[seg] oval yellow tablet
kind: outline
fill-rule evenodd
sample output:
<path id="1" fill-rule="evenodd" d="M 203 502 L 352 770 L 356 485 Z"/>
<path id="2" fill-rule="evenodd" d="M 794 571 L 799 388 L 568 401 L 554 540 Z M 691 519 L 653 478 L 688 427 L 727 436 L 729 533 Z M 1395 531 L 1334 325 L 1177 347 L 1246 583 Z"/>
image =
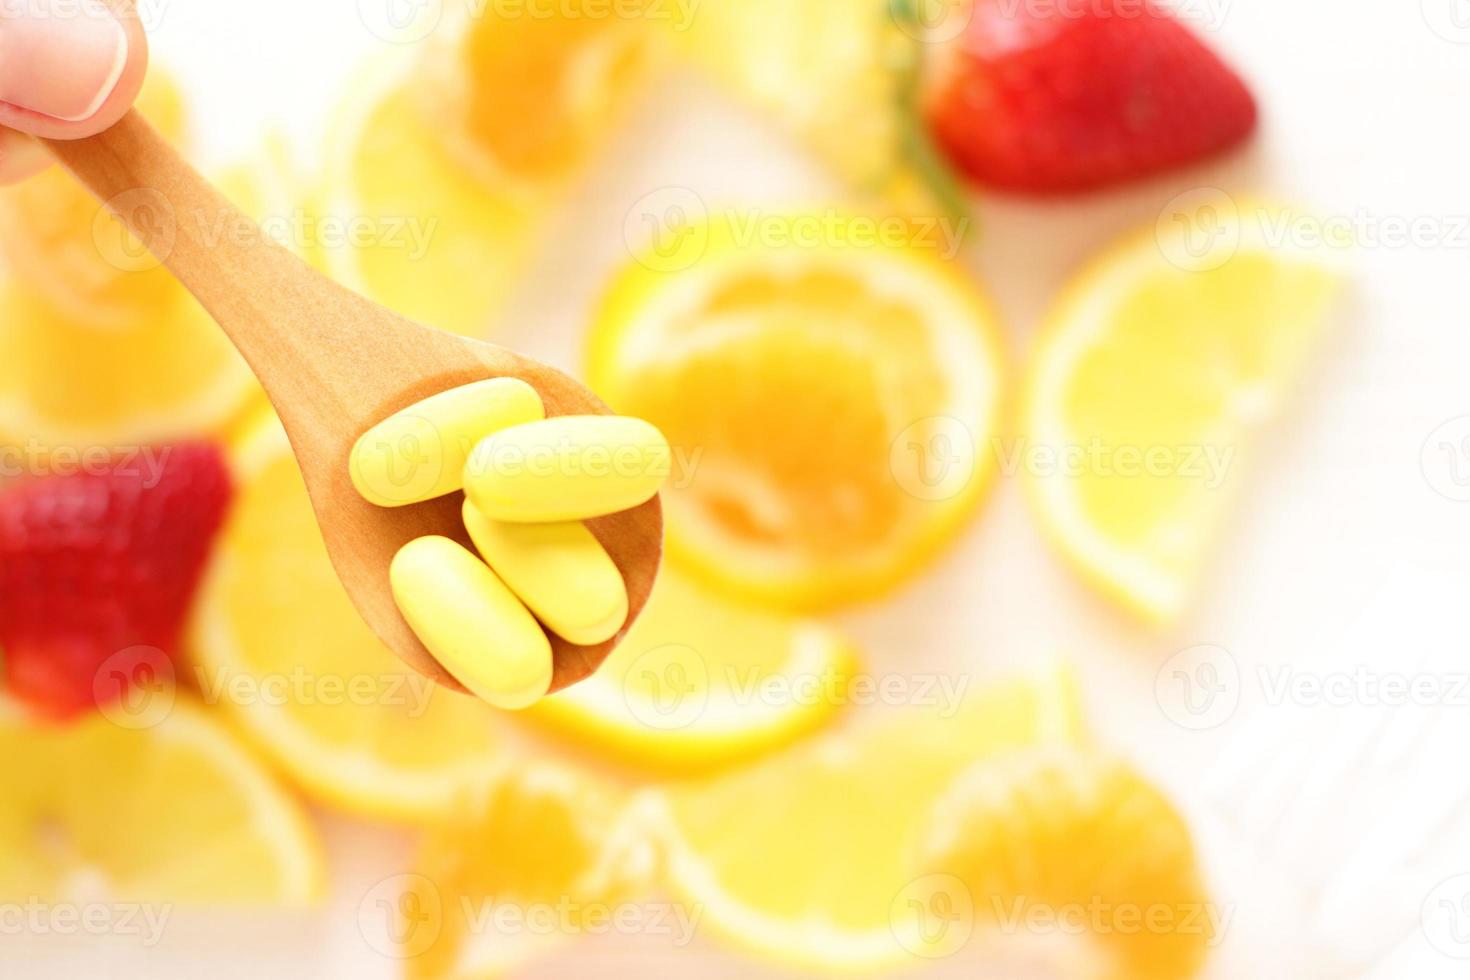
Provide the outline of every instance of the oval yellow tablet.
<path id="1" fill-rule="evenodd" d="M 513 711 L 529 707 L 546 694 L 552 681 L 553 659 L 549 639 L 530 612 L 485 563 L 455 541 L 437 535 L 413 540 L 398 551 L 390 567 L 390 581 L 395 600 L 406 620 L 431 654 L 472 693 L 495 706 Z"/>
<path id="2" fill-rule="evenodd" d="M 625 583 L 618 569 L 591 531 L 581 522 L 519 524 L 490 520 L 467 499 L 463 506 L 464 523 L 482 557 L 511 590 L 546 627 L 573 644 L 591 646 L 612 638 L 626 621 L 629 607 Z"/>
<path id="3" fill-rule="evenodd" d="M 528 384 L 515 378 L 496 378 L 450 389 L 401 410 L 368 430 L 356 443 L 350 457 L 350 476 L 359 493 L 373 505 L 398 507 L 442 496 L 461 489 L 465 464 L 477 442 L 496 431 L 545 418 L 541 396 Z"/>
<path id="4" fill-rule="evenodd" d="M 671 471 L 670 445 L 658 429 L 642 419 L 613 416 L 565 416 L 520 425 L 494 433 L 476 446 L 465 469 L 464 484 L 467 495 L 488 519 L 518 523 L 574 521 L 623 511 L 643 503 L 655 496 Z"/>

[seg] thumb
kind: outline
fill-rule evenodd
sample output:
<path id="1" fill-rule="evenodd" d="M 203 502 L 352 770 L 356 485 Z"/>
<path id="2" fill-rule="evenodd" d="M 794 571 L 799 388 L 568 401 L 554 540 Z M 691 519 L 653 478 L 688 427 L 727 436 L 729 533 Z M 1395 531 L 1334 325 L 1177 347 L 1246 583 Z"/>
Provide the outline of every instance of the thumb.
<path id="1" fill-rule="evenodd" d="M 147 63 L 147 41 L 129 0 L 0 0 L 0 124 L 37 136 L 60 139 L 83 138 L 108 128 L 127 111 L 141 86 Z"/>

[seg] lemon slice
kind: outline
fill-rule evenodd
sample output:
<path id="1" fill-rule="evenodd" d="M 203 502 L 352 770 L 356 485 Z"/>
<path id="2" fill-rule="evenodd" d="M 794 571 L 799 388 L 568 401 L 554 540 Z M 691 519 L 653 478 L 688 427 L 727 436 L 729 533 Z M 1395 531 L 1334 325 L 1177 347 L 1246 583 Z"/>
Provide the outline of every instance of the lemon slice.
<path id="1" fill-rule="evenodd" d="M 636 824 L 622 797 L 578 770 L 539 761 L 509 768 L 426 833 L 419 848 L 415 873 L 405 879 L 401 907 L 414 913 L 399 918 L 397 955 L 406 958 L 407 976 L 440 979 L 502 976 L 574 937 L 592 918 L 644 893 L 651 876 L 652 851 L 636 833 Z"/>
<path id="2" fill-rule="evenodd" d="M 649 603 L 628 636 L 592 677 L 520 715 L 591 751 L 629 765 L 671 775 L 701 773 L 744 760 L 788 743 L 826 724 L 840 708 L 843 685 L 856 669 L 851 645 L 834 629 L 816 621 L 795 619 L 721 601 L 671 569 L 662 572 Z"/>
<path id="3" fill-rule="evenodd" d="M 1002 361 L 994 314 L 971 280 L 928 249 L 875 242 L 868 218 L 839 215 L 768 216 L 755 213 L 748 222 L 733 218 L 691 225 L 626 269 L 605 298 L 590 344 L 590 383 L 618 410 L 654 421 L 675 446 L 675 471 L 664 495 L 670 556 L 702 579 L 744 598 L 800 611 L 878 595 L 904 580 L 949 542 L 979 503 L 996 469 L 990 446 L 1001 402 Z"/>
<path id="4" fill-rule="evenodd" d="M 1023 412 L 1022 471 L 1043 525 L 1066 557 L 1090 579 L 1148 620 L 1167 623 L 1182 612 L 1229 498 L 1240 483 L 1243 454 L 1255 431 L 1271 418 L 1320 339 L 1342 279 L 1323 254 L 1272 245 L 1268 207 L 1230 204 L 1228 210 L 1202 199 L 1148 233 L 1118 245 L 1084 271 L 1055 308 L 1032 359 Z"/>
<path id="5" fill-rule="evenodd" d="M 1083 736 L 1072 675 L 1060 673 L 1042 680 L 1006 683 L 964 701 L 956 712 L 916 708 L 865 731 L 824 735 L 747 770 L 665 791 L 659 800 L 666 833 L 668 875 L 676 893 L 705 910 L 705 921 L 741 947 L 805 969 L 879 970 L 924 956 L 922 944 L 894 919 L 904 911 L 910 885 L 926 872 L 919 836 L 934 804 L 959 773 L 981 759 L 1017 747 L 1072 744 Z"/>
<path id="6" fill-rule="evenodd" d="M 54 446 L 110 446 L 169 441 L 214 432 L 224 425 L 258 388 L 246 365 L 209 315 L 136 240 L 72 178 L 57 167 L 15 188 L 0 191 L 0 238 L 13 274 L 0 281 L 0 362 L 8 366 L 0 377 L 0 439 Z M 272 161 L 263 158 L 232 168 L 215 178 L 245 213 L 261 218 L 288 214 L 291 191 Z M 162 84 L 151 87 L 155 121 L 167 129 L 178 129 L 176 98 Z M 231 226 L 222 223 L 197 230 L 204 236 L 228 234 Z"/>
<path id="7" fill-rule="evenodd" d="M 340 808 L 374 817 L 416 822 L 442 815 L 461 791 L 485 778 L 501 756 L 502 739 L 491 708 L 472 698 L 440 687 L 405 666 L 368 630 L 336 578 L 283 430 L 272 414 L 258 417 L 231 455 L 238 494 L 201 589 L 191 630 L 197 685 L 207 702 L 217 701 L 235 713 L 243 730 L 271 759 L 313 795 Z"/>
<path id="8" fill-rule="evenodd" d="M 169 306 L 182 291 L 168 271 L 149 258 L 143 245 L 127 234 L 74 177 L 58 165 L 15 187 L 0 189 L 0 255 L 21 280 L 68 320 L 83 324 L 96 331 L 138 329 L 138 321 L 156 314 L 161 300 Z M 188 119 L 181 93 L 165 72 L 150 72 L 136 106 L 162 134 L 175 144 L 187 143 Z"/>
<path id="9" fill-rule="evenodd" d="M 0 740 L 7 761 L 0 779 L 5 805 L 0 821 L 0 897 L 11 900 L 179 902 L 188 904 L 243 903 L 307 904 L 318 900 L 324 889 L 324 859 L 313 827 L 297 802 L 281 790 L 263 766 L 217 722 L 180 695 L 166 716 L 150 727 L 128 728 L 97 714 L 68 727 L 42 726 L 23 720 L 15 710 L 0 706 Z"/>
<path id="10" fill-rule="evenodd" d="M 924 863 L 942 885 L 929 896 L 933 908 L 971 909 L 974 917 L 962 923 L 966 945 L 1052 975 L 1107 980 L 1178 980 L 1196 975 L 1219 936 L 1224 908 L 1213 904 L 1203 884 L 1189 827 L 1166 797 L 1126 763 L 1088 751 L 1035 749 L 984 762 L 960 777 L 939 802 L 927 831 Z"/>
<path id="11" fill-rule="evenodd" d="M 373 63 L 334 125 L 315 258 L 333 278 L 422 323 L 462 334 L 483 334 L 516 285 L 533 252 L 547 215 L 565 195 L 568 181 L 586 165 L 640 87 L 652 35 L 633 20 L 585 15 L 577 3 L 563 4 L 553 16 L 500 16 L 489 10 L 457 31 L 444 27 L 453 46 L 432 46 L 423 62 L 399 58 Z"/>

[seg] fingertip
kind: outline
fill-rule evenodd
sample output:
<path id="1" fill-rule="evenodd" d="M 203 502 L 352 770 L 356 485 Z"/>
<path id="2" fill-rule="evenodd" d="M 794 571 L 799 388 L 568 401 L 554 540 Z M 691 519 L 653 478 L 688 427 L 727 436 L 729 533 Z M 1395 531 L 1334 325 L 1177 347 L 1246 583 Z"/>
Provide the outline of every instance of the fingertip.
<path id="1" fill-rule="evenodd" d="M 97 134 L 111 127 L 125 115 L 139 94 L 147 72 L 149 51 L 146 33 L 131 0 L 108 0 L 107 4 L 121 29 L 125 44 L 122 66 L 101 102 L 79 119 L 63 118 L 7 101 L 0 101 L 0 125 L 46 139 L 81 139 Z"/>

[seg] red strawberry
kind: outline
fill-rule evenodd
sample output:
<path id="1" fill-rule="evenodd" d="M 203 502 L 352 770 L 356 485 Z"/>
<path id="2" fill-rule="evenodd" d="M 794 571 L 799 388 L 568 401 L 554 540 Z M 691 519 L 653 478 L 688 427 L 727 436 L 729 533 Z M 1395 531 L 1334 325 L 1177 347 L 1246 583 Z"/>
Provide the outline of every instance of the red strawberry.
<path id="1" fill-rule="evenodd" d="M 927 69 L 925 110 L 932 133 L 956 167 L 979 182 L 1015 191 L 1044 193 L 1080 191 L 1131 180 L 1193 162 L 1228 149 L 1250 134 L 1258 121 L 1255 101 L 1241 79 L 1170 13 L 1151 0 L 976 0 L 970 21 L 958 38 L 943 45 Z"/>
<path id="2" fill-rule="evenodd" d="M 105 661 L 129 678 L 133 666 L 176 653 L 180 631 L 213 537 L 221 525 L 231 492 L 223 455 L 213 444 L 188 444 L 116 457 L 103 468 L 27 479 L 0 492 L 0 649 L 6 690 L 36 710 L 61 719 L 95 705 L 94 680 Z M 114 682 L 110 698 L 123 689 Z"/>

